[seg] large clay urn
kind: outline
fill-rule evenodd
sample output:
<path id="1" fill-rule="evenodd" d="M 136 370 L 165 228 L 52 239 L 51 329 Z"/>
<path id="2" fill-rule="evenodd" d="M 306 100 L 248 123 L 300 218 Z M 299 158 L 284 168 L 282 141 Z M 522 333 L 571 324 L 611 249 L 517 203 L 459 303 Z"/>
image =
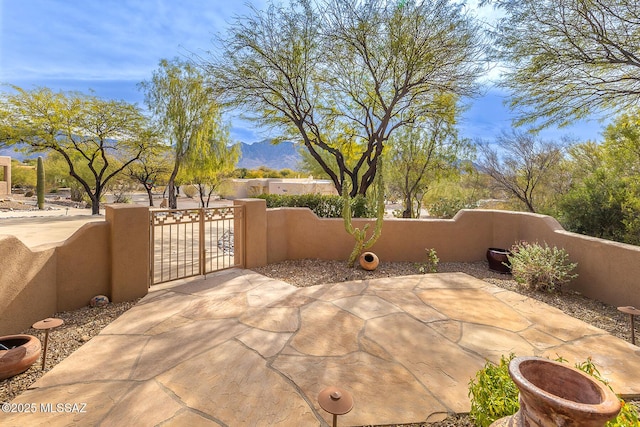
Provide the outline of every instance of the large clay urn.
<path id="1" fill-rule="evenodd" d="M 490 427 L 514 427 L 537 427 L 576 426 L 587 427 L 604 426 L 607 421 L 616 417 L 621 407 L 619 399 L 609 388 L 599 381 L 581 371 L 558 362 L 535 357 L 519 357 L 512 360 L 509 365 L 509 373 L 520 392 L 519 398 L 520 408 L 515 415 L 497 420 Z"/>
<path id="2" fill-rule="evenodd" d="M 486 253 L 486 257 L 489 265 L 489 269 L 495 272 L 508 274 L 511 273 L 511 266 L 507 255 L 510 255 L 510 251 L 506 249 L 498 248 L 489 248 Z"/>
<path id="3" fill-rule="evenodd" d="M 25 371 L 39 358 L 41 351 L 41 345 L 40 341 L 37 337 L 29 335 L 11 335 L 0 337 L 0 380 L 9 378 Z"/>

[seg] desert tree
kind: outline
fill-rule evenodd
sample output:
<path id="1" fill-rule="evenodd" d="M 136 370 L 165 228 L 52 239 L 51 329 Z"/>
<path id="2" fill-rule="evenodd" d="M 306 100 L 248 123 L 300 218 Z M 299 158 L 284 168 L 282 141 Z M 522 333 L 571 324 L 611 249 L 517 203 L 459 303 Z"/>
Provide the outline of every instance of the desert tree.
<path id="1" fill-rule="evenodd" d="M 299 140 L 342 195 L 345 186 L 350 196 L 363 195 L 374 182 L 377 160 L 383 154 L 386 143 L 395 130 L 414 123 L 420 118 L 431 114 L 433 93 L 446 93 L 459 96 L 473 95 L 476 89 L 475 80 L 483 71 L 483 39 L 478 26 L 462 5 L 445 0 L 405 1 L 370 0 L 361 2 L 346 0 L 292 0 L 290 4 L 279 6 L 271 4 L 263 11 L 253 9 L 251 16 L 238 17 L 229 27 L 228 34 L 219 40 L 219 48 L 200 60 L 211 77 L 212 86 L 227 104 L 251 113 L 256 122 L 281 132 L 283 139 Z M 348 150 L 355 154 L 351 160 L 345 154 Z"/>
<path id="2" fill-rule="evenodd" d="M 231 144 L 229 134 L 228 126 L 224 125 L 221 129 L 217 129 L 212 133 L 216 137 L 211 137 L 206 144 L 202 144 L 200 149 L 192 151 L 185 159 L 184 167 L 180 177 L 182 182 L 188 182 L 196 186 L 202 207 L 208 207 L 213 194 L 220 186 L 224 180 L 232 176 L 240 156 L 240 144 Z"/>
<path id="3" fill-rule="evenodd" d="M 496 188 L 514 197 L 524 204 L 528 211 L 535 212 L 537 207 L 536 201 L 541 187 L 551 172 L 563 160 L 563 144 L 558 142 L 545 140 L 531 133 L 516 130 L 509 132 L 504 132 L 496 138 L 496 142 L 478 141 L 478 167 L 480 172 L 489 175 Z"/>
<path id="4" fill-rule="evenodd" d="M 0 108 L 3 121 L 1 139 L 7 144 L 15 144 L 23 150 L 30 153 L 55 152 L 64 160 L 69 174 L 90 198 L 93 214 L 99 214 L 100 201 L 109 182 L 143 154 L 151 143 L 143 136 L 149 125 L 139 108 L 123 101 L 108 100 L 76 92 L 54 92 L 47 88 L 25 90 L 17 86 L 11 86 L 12 91 L 3 93 Z"/>
<path id="5" fill-rule="evenodd" d="M 403 199 L 403 207 L 402 218 L 418 218 L 421 209 L 423 198 L 433 183 L 457 170 L 471 151 L 469 141 L 458 138 L 456 127 L 457 103 L 454 97 L 445 95 L 435 97 L 433 109 L 434 114 L 396 132 L 389 140 L 389 149 L 388 162 L 394 166 L 388 169 L 387 178 L 387 186 L 391 192 L 398 194 Z"/>
<path id="6" fill-rule="evenodd" d="M 143 186 L 147 194 L 149 201 L 149 206 L 153 207 L 153 188 L 160 183 L 165 184 L 168 180 L 169 175 L 173 168 L 171 156 L 171 147 L 159 143 L 153 145 L 150 149 L 144 152 L 136 162 L 130 164 L 126 169 L 126 173 L 130 180 Z M 154 135 L 149 135 L 150 138 L 158 138 Z"/>
<path id="7" fill-rule="evenodd" d="M 139 86 L 145 94 L 145 101 L 154 118 L 159 131 L 166 139 L 166 143 L 173 148 L 173 167 L 170 174 L 168 184 L 169 207 L 173 209 L 177 208 L 176 179 L 182 165 L 190 154 L 206 146 L 214 135 L 216 129 L 221 129 L 221 121 L 220 107 L 210 87 L 206 85 L 205 78 L 200 69 L 190 62 L 176 58 L 170 61 L 165 59 L 161 60 L 150 81 L 141 82 Z"/>
<path id="8" fill-rule="evenodd" d="M 512 92 L 511 106 L 517 113 L 517 124 L 534 124 L 538 129 L 552 124 L 563 125 L 591 114 L 606 111 L 620 112 L 638 104 L 640 100 L 640 35 L 640 8 L 635 0 L 483 0 L 483 4 L 491 4 L 505 12 L 503 18 L 499 19 L 493 33 L 495 44 L 495 59 L 503 63 L 505 71 L 501 84 Z"/>

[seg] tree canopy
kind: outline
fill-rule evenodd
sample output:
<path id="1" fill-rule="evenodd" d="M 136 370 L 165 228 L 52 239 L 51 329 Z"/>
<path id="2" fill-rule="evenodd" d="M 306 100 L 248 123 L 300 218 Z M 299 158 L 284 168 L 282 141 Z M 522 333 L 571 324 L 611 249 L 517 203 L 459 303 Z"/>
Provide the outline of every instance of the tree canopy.
<path id="1" fill-rule="evenodd" d="M 21 149 L 30 153 L 50 152 L 54 151 L 62 157 L 68 168 L 68 174 L 79 183 L 91 200 L 93 214 L 99 214 L 100 199 L 108 183 L 125 168 L 140 157 L 150 144 L 147 122 L 144 116 L 137 107 L 123 101 L 105 100 L 97 97 L 76 92 L 54 92 L 47 88 L 39 88 L 28 91 L 16 86 L 12 86 L 13 92 L 3 93 L 0 105 L 0 140 L 9 145 L 20 144 Z"/>
<path id="2" fill-rule="evenodd" d="M 497 138 L 494 145 L 485 142 L 478 144 L 479 154 L 479 167 L 480 171 L 490 176 L 497 188 L 516 198 L 525 205 L 528 211 L 533 212 L 537 211 L 536 197 L 540 190 L 541 185 L 548 179 L 548 174 L 559 164 L 563 157 L 562 147 L 558 142 L 543 140 L 530 133 L 514 130 L 510 133 L 505 132 Z"/>
<path id="3" fill-rule="evenodd" d="M 210 75 L 213 86 L 227 104 L 255 113 L 253 118 L 263 125 L 277 128 L 286 138 L 300 140 L 332 181 L 340 195 L 346 184 L 351 196 L 364 193 L 374 181 L 378 158 L 383 154 L 385 143 L 396 129 L 412 124 L 421 117 L 429 114 L 434 93 L 447 93 L 461 96 L 472 95 L 477 87 L 473 84 L 483 70 L 483 39 L 478 26 L 464 11 L 462 7 L 447 0 L 403 1 L 372 0 L 361 2 L 346 0 L 292 0 L 291 4 L 280 6 L 272 4 L 264 11 L 253 10 L 252 15 L 237 18 L 220 44 L 220 48 L 201 62 Z M 346 151 L 356 153 L 351 162 L 345 155 Z"/>
<path id="4" fill-rule="evenodd" d="M 635 0 L 484 0 L 481 4 L 491 4 L 505 12 L 493 32 L 495 44 L 495 58 L 506 66 L 501 84 L 512 92 L 511 106 L 517 113 L 517 124 L 531 123 L 540 128 L 550 125 L 565 125 L 575 120 L 604 110 L 618 112 L 639 105 L 640 97 L 640 9 Z"/>
<path id="5" fill-rule="evenodd" d="M 223 137 L 225 128 L 222 122 L 221 111 L 213 92 L 206 84 L 204 75 L 194 64 L 177 58 L 170 61 L 165 59 L 160 61 L 159 67 L 153 74 L 152 79 L 141 83 L 140 88 L 145 92 L 145 102 L 155 118 L 156 123 L 162 135 L 166 138 L 166 142 L 173 148 L 174 160 L 168 184 L 169 196 L 169 207 L 173 209 L 177 208 L 177 202 L 175 188 L 175 181 L 181 167 L 190 154 L 197 151 L 206 151 L 211 139 Z"/>
<path id="6" fill-rule="evenodd" d="M 458 137 L 456 128 L 457 104 L 454 98 L 450 96 L 438 97 L 434 100 L 434 116 L 422 120 L 413 126 L 402 128 L 389 139 L 390 147 L 388 158 L 392 166 L 387 173 L 387 186 L 392 194 L 397 194 L 402 198 L 404 210 L 401 217 L 410 218 L 419 218 L 423 199 L 432 184 L 441 178 L 455 171 L 471 149 L 469 142 Z"/>

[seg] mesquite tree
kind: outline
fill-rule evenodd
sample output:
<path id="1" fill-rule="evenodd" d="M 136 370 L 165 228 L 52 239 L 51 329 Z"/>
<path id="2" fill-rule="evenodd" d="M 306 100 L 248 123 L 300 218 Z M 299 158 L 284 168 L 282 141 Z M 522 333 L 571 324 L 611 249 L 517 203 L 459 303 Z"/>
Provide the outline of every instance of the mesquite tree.
<path id="1" fill-rule="evenodd" d="M 636 0 L 485 0 L 481 3 L 493 5 L 504 12 L 493 32 L 495 43 L 495 59 L 505 65 L 502 85 L 513 93 L 511 104 L 517 115 L 518 123 L 530 123 L 539 128 L 554 124 L 564 125 L 593 113 L 604 111 L 622 111 L 640 104 L 640 8 Z"/>
<path id="2" fill-rule="evenodd" d="M 468 97 L 475 92 L 475 80 L 482 73 L 484 44 L 478 26 L 464 11 L 464 7 L 446 0 L 404 1 L 372 0 L 361 2 L 349 0 L 291 0 L 291 4 L 279 6 L 272 4 L 264 11 L 253 9 L 253 15 L 237 18 L 215 51 L 200 61 L 211 77 L 211 85 L 226 103 L 252 113 L 255 120 L 282 133 L 283 138 L 299 140 L 332 180 L 338 193 L 342 195 L 345 184 L 349 189 L 350 196 L 363 195 L 374 182 L 377 160 L 383 153 L 386 142 L 394 131 L 432 113 L 431 102 L 436 92 Z"/>

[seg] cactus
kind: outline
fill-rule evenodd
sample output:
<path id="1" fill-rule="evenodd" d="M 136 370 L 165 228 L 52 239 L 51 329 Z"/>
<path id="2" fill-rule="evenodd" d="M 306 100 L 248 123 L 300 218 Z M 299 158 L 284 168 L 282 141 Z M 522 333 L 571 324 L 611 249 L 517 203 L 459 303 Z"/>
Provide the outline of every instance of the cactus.
<path id="1" fill-rule="evenodd" d="M 37 196 L 37 203 L 38 209 L 43 210 L 44 208 L 44 195 L 45 177 L 43 159 L 40 155 L 37 159 L 37 186 L 36 190 Z"/>
<path id="2" fill-rule="evenodd" d="M 367 241 L 367 230 L 371 224 L 366 224 L 362 229 L 354 228 L 352 224 L 351 211 L 351 200 L 345 185 L 343 188 L 343 217 L 346 231 L 354 237 L 356 241 L 354 248 L 347 262 L 348 267 L 352 267 L 362 251 L 371 247 L 381 235 L 384 216 L 384 185 L 382 177 L 383 175 L 381 158 L 377 158 L 377 173 L 375 186 L 377 191 L 377 211 L 375 229 Z"/>

